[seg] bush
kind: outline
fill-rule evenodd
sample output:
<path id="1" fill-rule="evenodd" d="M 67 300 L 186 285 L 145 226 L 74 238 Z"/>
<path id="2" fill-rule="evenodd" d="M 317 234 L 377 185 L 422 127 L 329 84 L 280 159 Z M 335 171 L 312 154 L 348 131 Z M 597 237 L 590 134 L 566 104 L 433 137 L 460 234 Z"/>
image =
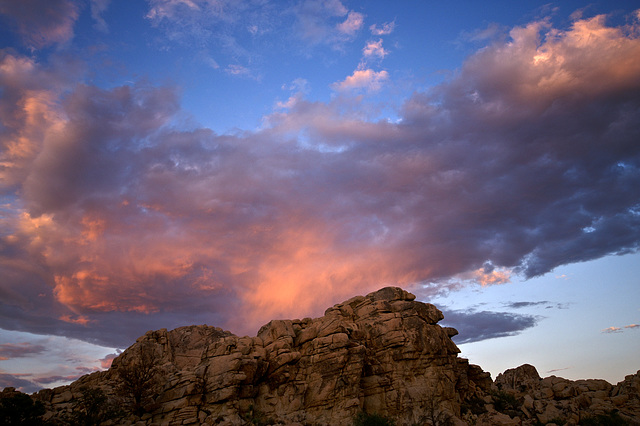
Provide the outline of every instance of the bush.
<path id="1" fill-rule="evenodd" d="M 355 417 L 354 422 L 354 426 L 395 426 L 395 422 L 388 418 L 378 414 L 370 414 L 362 412 Z"/>
<path id="2" fill-rule="evenodd" d="M 255 406 L 250 405 L 248 411 L 240 413 L 241 418 L 250 425 L 259 426 L 266 426 L 276 424 L 275 420 L 271 418 L 266 418 L 264 414 L 258 410 L 253 407 Z"/>
<path id="3" fill-rule="evenodd" d="M 469 412 L 475 415 L 479 415 L 487 412 L 484 400 L 478 397 L 473 397 L 461 405 L 461 410 L 462 414 Z"/>
<path id="4" fill-rule="evenodd" d="M 611 411 L 606 414 L 602 414 L 595 416 L 589 416 L 585 418 L 581 419 L 579 424 L 583 426 L 624 426 L 629 425 L 629 422 L 624 419 L 619 415 L 617 411 Z"/>
<path id="5" fill-rule="evenodd" d="M 19 425 L 32 426 L 44 424 L 42 418 L 45 413 L 44 405 L 39 401 L 35 401 L 27 394 L 16 392 L 14 395 L 0 398 L 0 424 L 5 425 Z"/>
<path id="6" fill-rule="evenodd" d="M 518 401 L 515 396 L 504 391 L 498 391 L 492 393 L 494 407 L 496 411 L 508 414 L 512 412 L 515 412 L 519 411 L 521 405 Z"/>
<path id="7" fill-rule="evenodd" d="M 94 388 L 85 387 L 81 388 L 82 395 L 74 403 L 71 413 L 65 415 L 62 419 L 64 424 L 75 426 L 91 426 L 98 425 L 108 420 L 111 420 L 122 415 L 122 411 L 115 401 L 111 400 L 100 388 Z"/>

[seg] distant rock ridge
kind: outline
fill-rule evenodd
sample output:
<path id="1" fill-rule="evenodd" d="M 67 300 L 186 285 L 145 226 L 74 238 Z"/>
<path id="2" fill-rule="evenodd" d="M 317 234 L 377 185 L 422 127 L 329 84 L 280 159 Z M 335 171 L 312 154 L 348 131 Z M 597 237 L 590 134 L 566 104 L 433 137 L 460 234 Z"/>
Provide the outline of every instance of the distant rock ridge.
<path id="1" fill-rule="evenodd" d="M 377 414 L 393 420 L 396 425 L 526 425 L 560 423 L 575 425 L 607 418 L 640 426 L 640 371 L 614 386 L 602 380 L 571 381 L 553 376 L 542 380 L 533 366 L 525 365 L 505 372 L 492 381 L 489 373 L 458 356 L 459 350 L 450 338 L 458 333 L 455 329 L 437 325 L 444 315 L 434 305 L 415 301 L 415 295 L 395 287 L 388 287 L 364 296 L 357 296 L 327 309 L 323 317 L 297 320 L 274 320 L 262 327 L 256 337 L 239 337 L 221 329 L 204 325 L 149 331 L 114 360 L 110 369 L 84 376 L 67 386 L 39 391 L 32 397 L 45 403 L 47 419 L 61 423 L 85 414 L 90 395 L 101 397 L 101 404 L 93 422 L 107 425 L 351 425 L 358 413 Z"/>

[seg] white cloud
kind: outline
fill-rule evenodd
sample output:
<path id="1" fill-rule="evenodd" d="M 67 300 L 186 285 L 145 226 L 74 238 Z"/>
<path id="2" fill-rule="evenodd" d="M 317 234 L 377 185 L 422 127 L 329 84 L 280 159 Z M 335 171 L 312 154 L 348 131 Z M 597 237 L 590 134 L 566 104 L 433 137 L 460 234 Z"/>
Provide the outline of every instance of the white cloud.
<path id="1" fill-rule="evenodd" d="M 151 7 L 146 17 L 152 20 L 160 20 L 163 18 L 172 18 L 176 15 L 178 7 L 185 6 L 192 10 L 200 10 L 199 6 L 192 0 L 150 0 L 149 3 Z"/>

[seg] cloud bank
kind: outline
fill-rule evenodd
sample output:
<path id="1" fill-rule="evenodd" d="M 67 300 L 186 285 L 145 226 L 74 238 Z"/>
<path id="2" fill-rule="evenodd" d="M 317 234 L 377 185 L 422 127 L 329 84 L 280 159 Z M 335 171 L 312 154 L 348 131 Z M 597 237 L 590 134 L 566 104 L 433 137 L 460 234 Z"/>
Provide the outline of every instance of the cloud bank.
<path id="1" fill-rule="evenodd" d="M 146 330 L 205 322 L 252 335 L 269 318 L 317 315 L 330 304 L 391 284 L 428 294 L 455 287 L 456 277 L 474 276 L 486 285 L 508 282 L 508 274 L 539 276 L 560 265 L 637 251 L 640 240 L 640 36 L 638 20 L 626 26 L 608 27 L 603 16 L 575 21 L 569 30 L 558 30 L 544 20 L 511 30 L 509 39 L 491 44 L 468 59 L 454 77 L 429 91 L 416 93 L 405 101 L 397 122 L 366 120 L 336 100 L 324 103 L 307 101 L 302 94 L 284 110 L 271 114 L 262 129 L 221 136 L 205 128 L 180 128 L 178 89 L 141 83 L 109 89 L 69 82 L 69 69 L 54 68 L 7 50 L 0 57 L 0 165 L 3 215 L 0 221 L 0 320 L 3 328 L 69 336 L 117 347 L 125 347 Z M 335 27 L 310 18 L 320 3 L 308 0 L 296 11 L 310 40 Z M 363 23 L 338 1 L 321 6 L 345 34 Z M 205 6 L 201 1 L 154 1 L 155 19 L 168 19 L 176 11 Z M 503 314 L 514 327 L 475 331 L 483 338 L 505 335 L 534 324 L 536 318 Z M 374 81 L 355 74 L 341 83 L 345 89 Z M 391 32 L 392 25 L 371 31 Z"/>

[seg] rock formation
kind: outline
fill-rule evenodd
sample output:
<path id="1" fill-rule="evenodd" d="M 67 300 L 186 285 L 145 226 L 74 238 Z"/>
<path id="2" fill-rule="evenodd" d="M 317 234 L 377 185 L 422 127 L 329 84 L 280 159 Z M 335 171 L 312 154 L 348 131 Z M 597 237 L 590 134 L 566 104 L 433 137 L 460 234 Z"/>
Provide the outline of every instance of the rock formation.
<path id="1" fill-rule="evenodd" d="M 640 371 L 615 387 L 601 380 L 570 381 L 554 377 L 541 379 L 534 367 L 525 365 L 499 375 L 494 384 L 488 373 L 458 357 L 459 350 L 451 339 L 458 331 L 436 325 L 444 316 L 435 306 L 415 301 L 415 296 L 399 288 L 385 288 L 365 296 L 358 296 L 328 309 L 323 317 L 298 320 L 274 320 L 261 328 L 256 337 L 239 337 L 215 327 L 194 326 L 148 332 L 116 359 L 109 370 L 85 376 L 68 386 L 40 391 L 32 396 L 46 405 L 48 419 L 63 422 L 87 411 L 83 405 L 98 398 L 104 414 L 94 416 L 93 423 L 125 425 L 267 425 L 351 425 L 357 413 L 379 414 L 394 421 L 396 425 L 495 424 L 545 424 L 553 421 L 573 424 L 600 416 L 613 416 L 640 425 Z"/>

